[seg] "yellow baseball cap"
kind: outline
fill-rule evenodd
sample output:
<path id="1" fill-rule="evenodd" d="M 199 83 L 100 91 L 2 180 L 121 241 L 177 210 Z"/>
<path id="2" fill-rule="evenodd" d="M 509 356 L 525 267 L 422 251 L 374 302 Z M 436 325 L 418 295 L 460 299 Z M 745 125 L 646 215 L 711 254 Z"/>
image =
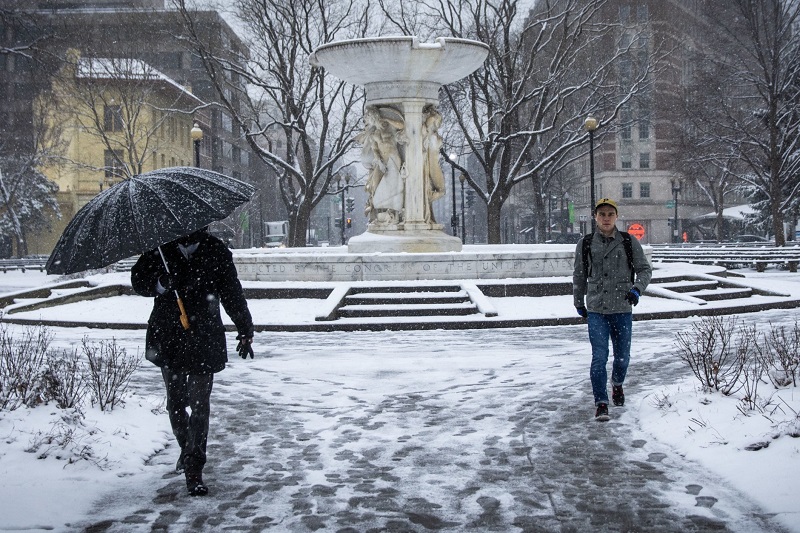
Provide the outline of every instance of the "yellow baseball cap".
<path id="1" fill-rule="evenodd" d="M 614 208 L 617 213 L 618 213 L 618 208 L 617 203 L 613 200 L 609 198 L 600 198 L 595 205 L 595 212 L 600 206 L 604 205 L 608 205 Z"/>

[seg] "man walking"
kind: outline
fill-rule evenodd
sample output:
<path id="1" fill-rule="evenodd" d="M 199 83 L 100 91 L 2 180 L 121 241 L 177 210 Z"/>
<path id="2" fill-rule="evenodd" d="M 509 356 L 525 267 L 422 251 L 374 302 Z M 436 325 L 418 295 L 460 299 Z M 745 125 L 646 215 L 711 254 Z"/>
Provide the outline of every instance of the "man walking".
<path id="1" fill-rule="evenodd" d="M 206 495 L 209 491 L 202 478 L 209 429 L 210 399 L 214 374 L 225 368 L 227 360 L 225 332 L 220 313 L 220 304 L 237 327 L 239 343 L 237 350 L 242 358 L 252 357 L 253 323 L 230 252 L 222 241 L 209 234 L 204 229 L 178 239 L 142 255 L 131 270 L 132 287 L 140 295 L 154 298 L 154 307 L 148 322 L 146 338 L 146 358 L 161 368 L 166 390 L 166 404 L 173 432 L 181 450 L 176 467 L 176 473 L 184 473 L 189 494 L 193 496 Z"/>
<path id="2" fill-rule="evenodd" d="M 576 247 L 573 277 L 573 297 L 575 306 L 579 315 L 588 319 L 588 330 L 592 353 L 590 376 L 596 409 L 595 420 L 608 421 L 607 363 L 609 355 L 609 338 L 613 347 L 612 381 L 612 400 L 615 406 L 623 406 L 625 401 L 623 386 L 629 363 L 632 332 L 632 306 L 636 305 L 651 279 L 652 269 L 638 240 L 627 233 L 618 231 L 616 225 L 618 210 L 616 202 L 608 198 L 602 198 L 596 203 L 594 211 L 596 231 L 581 238 Z"/>

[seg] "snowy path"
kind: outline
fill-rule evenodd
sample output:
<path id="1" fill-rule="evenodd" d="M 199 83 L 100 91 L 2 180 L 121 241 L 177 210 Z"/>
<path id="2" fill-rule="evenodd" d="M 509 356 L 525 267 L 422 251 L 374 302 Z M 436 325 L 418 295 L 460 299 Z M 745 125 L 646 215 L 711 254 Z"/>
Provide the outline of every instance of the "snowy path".
<path id="1" fill-rule="evenodd" d="M 584 327 L 454 331 L 260 334 L 256 338 L 256 360 L 243 362 L 238 358 L 216 379 L 212 402 L 212 425 L 206 479 L 212 492 L 207 498 L 188 498 L 182 478 L 169 472 L 178 456 L 173 447 L 155 456 L 147 473 L 131 477 L 125 491 L 110 493 L 76 529 L 87 531 L 193 531 L 208 530 L 265 531 L 536 531 L 781 531 L 749 499 L 726 487 L 726 483 L 642 433 L 637 424 L 638 403 L 659 386 L 687 375 L 671 348 L 675 330 L 690 321 L 656 321 L 634 325 L 634 353 L 626 387 L 628 406 L 612 409 L 612 422 L 594 423 L 588 375 L 588 343 Z M 161 387 L 156 369 L 144 368 L 137 377 L 136 389 L 157 396 Z M 118 342 L 134 351 L 141 341 L 135 332 L 119 332 Z M 59 330 L 59 339 L 80 338 L 85 330 Z"/>

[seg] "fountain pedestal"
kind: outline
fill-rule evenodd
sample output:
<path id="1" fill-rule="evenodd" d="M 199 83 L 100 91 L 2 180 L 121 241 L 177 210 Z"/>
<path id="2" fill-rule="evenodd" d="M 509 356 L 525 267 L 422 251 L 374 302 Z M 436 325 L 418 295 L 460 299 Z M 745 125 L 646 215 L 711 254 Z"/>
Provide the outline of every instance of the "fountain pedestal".
<path id="1" fill-rule="evenodd" d="M 420 253 L 460 251 L 462 247 L 460 238 L 444 234 L 442 225 L 434 220 L 432 203 L 445 195 L 445 181 L 438 161 L 441 138 L 437 132 L 442 119 L 436 107 L 441 86 L 467 76 L 479 68 L 488 54 L 488 46 L 480 42 L 463 39 L 440 38 L 434 43 L 420 43 L 415 36 L 400 36 L 332 42 L 316 48 L 310 59 L 312 65 L 324 68 L 333 75 L 348 82 L 364 86 L 366 91 L 365 131 L 359 138 L 363 146 L 362 163 L 370 172 L 366 187 L 370 196 L 366 210 L 369 220 L 367 232 L 349 239 L 348 251 L 355 253 L 380 252 L 405 252 Z"/>

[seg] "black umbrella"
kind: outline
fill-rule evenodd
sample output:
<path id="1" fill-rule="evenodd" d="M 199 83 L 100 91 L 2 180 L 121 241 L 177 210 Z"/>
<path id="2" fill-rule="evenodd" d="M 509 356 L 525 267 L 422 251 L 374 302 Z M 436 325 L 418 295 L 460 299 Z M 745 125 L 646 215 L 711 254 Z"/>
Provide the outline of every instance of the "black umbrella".
<path id="1" fill-rule="evenodd" d="M 117 261 L 146 252 L 226 217 L 237 207 L 249 200 L 255 191 L 251 185 L 218 173 L 194 167 L 174 167 L 161 169 L 132 177 L 103 191 L 77 212 L 64 231 L 49 258 L 46 267 L 48 274 L 67 274 L 106 266 Z"/>

